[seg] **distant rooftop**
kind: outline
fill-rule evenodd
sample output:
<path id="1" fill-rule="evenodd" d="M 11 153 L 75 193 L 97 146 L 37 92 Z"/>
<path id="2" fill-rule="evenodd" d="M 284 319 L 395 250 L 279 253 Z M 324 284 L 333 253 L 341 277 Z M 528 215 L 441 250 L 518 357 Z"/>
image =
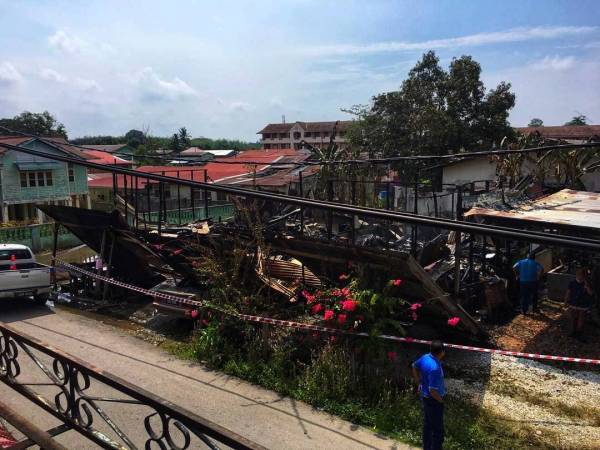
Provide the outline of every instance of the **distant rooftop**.
<path id="1" fill-rule="evenodd" d="M 312 132 L 331 132 L 336 124 L 336 121 L 317 122 L 308 122 L 296 121 L 298 122 L 282 123 L 270 123 L 256 134 L 269 133 L 280 133 L 289 132 L 294 125 L 299 124 L 305 131 Z M 354 121 L 338 121 L 337 128 L 338 131 L 345 131 Z"/>
<path id="2" fill-rule="evenodd" d="M 600 139 L 600 125 L 566 125 L 564 126 L 552 126 L 530 127 L 518 127 L 517 130 L 526 135 L 531 134 L 538 133 L 543 137 L 549 139 L 576 140 L 586 140 L 592 138 Z"/>

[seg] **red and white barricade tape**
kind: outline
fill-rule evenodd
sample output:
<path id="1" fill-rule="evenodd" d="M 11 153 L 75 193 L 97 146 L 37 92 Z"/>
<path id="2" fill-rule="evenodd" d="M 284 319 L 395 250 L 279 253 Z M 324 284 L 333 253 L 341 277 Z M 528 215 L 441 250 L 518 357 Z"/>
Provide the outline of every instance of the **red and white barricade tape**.
<path id="1" fill-rule="evenodd" d="M 67 263 L 60 263 L 60 265 L 68 270 L 75 271 L 111 284 L 162 300 L 172 304 L 185 305 L 197 308 L 216 308 L 202 302 L 142 288 L 97 274 Z M 317 325 L 271 318 L 223 311 L 219 311 L 236 317 L 241 320 L 252 322 L 270 324 L 303 330 L 307 330 L 331 334 L 365 337 L 371 337 L 367 332 L 355 332 Z M 581 363 L 586 364 L 600 365 L 600 360 L 595 359 L 550 355 L 485 348 L 449 343 L 443 343 L 446 348 L 517 357 L 531 359 Z M 432 341 L 406 337 L 387 335 L 378 335 L 377 338 L 404 343 L 429 345 Z"/>

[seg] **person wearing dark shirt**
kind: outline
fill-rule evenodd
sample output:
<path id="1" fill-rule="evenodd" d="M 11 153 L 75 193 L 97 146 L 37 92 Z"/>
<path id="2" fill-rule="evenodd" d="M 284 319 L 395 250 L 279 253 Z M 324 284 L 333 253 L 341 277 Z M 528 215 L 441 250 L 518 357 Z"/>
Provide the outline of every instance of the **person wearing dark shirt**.
<path id="1" fill-rule="evenodd" d="M 445 392 L 443 368 L 441 362 L 445 355 L 444 346 L 440 341 L 432 341 L 430 349 L 430 353 L 424 355 L 412 364 L 413 377 L 418 386 L 418 391 L 422 401 L 424 414 L 423 417 L 423 433 L 422 440 L 424 450 L 441 450 L 444 438 L 444 432 L 443 417 Z"/>
<path id="2" fill-rule="evenodd" d="M 533 304 L 533 311 L 538 312 L 538 306 L 537 302 L 538 298 L 538 284 L 544 268 L 535 260 L 533 255 L 531 252 L 527 258 L 518 261 L 513 267 L 520 285 L 521 309 L 522 314 L 527 314 L 530 304 Z"/>
<path id="3" fill-rule="evenodd" d="M 585 342 L 583 335 L 586 317 L 592 305 L 593 299 L 593 290 L 589 281 L 587 271 L 581 268 L 576 270 L 576 277 L 569 285 L 565 297 L 565 302 L 569 307 L 571 319 L 571 331 L 570 336 Z"/>

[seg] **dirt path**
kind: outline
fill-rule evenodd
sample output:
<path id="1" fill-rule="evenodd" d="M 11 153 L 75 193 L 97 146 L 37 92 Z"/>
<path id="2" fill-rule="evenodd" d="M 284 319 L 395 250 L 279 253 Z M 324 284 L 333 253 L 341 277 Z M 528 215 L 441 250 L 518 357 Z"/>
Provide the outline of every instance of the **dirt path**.
<path id="1" fill-rule="evenodd" d="M 524 434 L 535 434 L 548 444 L 549 448 L 566 449 L 600 449 L 600 373 L 582 370 L 566 370 L 533 361 L 497 355 L 463 354 L 455 354 L 447 361 L 448 371 L 453 374 L 448 376 L 447 383 L 448 390 L 501 417 L 522 429 Z"/>
<path id="2" fill-rule="evenodd" d="M 0 304 L 0 319 L 28 334 L 38 338 L 167 399 L 269 448 L 276 449 L 406 449 L 411 447 L 373 434 L 367 430 L 314 409 L 309 406 L 247 383 L 178 359 L 116 327 L 79 315 L 56 309 Z M 0 397 L 24 414 L 31 414 L 41 426 L 49 427 L 55 425 L 48 417 L 5 385 L 0 383 Z M 96 446 L 82 444 L 78 433 L 68 432 L 60 439 L 68 448 L 87 449 Z M 135 415 L 117 411 L 119 417 L 128 427 L 141 426 L 140 418 Z"/>

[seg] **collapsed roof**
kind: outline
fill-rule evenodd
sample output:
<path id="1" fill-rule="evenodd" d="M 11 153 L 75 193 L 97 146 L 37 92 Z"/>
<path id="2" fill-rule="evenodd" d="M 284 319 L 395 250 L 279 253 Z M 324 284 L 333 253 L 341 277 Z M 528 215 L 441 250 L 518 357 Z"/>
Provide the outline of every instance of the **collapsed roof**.
<path id="1" fill-rule="evenodd" d="M 520 222 L 535 226 L 542 226 L 561 229 L 577 230 L 589 234 L 600 234 L 600 193 L 564 189 L 553 194 L 542 197 L 530 202 L 523 202 L 511 210 L 475 207 L 464 214 L 465 217 L 481 218 L 496 221 Z"/>

